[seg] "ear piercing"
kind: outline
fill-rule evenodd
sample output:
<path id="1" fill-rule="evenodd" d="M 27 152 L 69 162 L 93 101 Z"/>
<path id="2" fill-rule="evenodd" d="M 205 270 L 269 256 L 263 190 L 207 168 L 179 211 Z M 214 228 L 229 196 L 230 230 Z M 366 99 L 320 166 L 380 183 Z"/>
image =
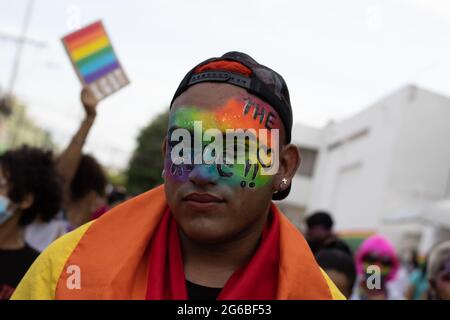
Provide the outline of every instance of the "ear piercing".
<path id="1" fill-rule="evenodd" d="M 282 182 L 280 185 L 280 188 L 273 193 L 276 194 L 284 189 L 282 188 L 288 184 L 288 179 L 284 178 L 283 177 Z"/>

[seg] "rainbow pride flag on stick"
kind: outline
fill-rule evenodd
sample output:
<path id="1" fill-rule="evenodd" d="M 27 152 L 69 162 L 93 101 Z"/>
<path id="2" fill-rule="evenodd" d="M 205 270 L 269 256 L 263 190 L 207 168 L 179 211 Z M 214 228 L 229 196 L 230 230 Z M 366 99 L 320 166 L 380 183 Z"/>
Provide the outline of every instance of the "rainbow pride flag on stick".
<path id="1" fill-rule="evenodd" d="M 128 84 L 129 81 L 115 53 L 110 40 L 101 21 L 97 21 L 77 31 L 63 37 L 62 41 L 67 52 L 78 76 L 83 86 L 89 88 L 97 99 L 100 100 L 112 94 Z"/>

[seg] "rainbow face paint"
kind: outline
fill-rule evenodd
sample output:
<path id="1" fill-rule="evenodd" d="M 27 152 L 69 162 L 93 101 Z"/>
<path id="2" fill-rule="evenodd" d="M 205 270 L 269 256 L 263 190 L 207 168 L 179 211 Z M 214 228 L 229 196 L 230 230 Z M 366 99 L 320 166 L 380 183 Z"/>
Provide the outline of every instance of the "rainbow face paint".
<path id="1" fill-rule="evenodd" d="M 243 97 L 229 99 L 226 104 L 211 111 L 192 106 L 183 106 L 172 112 L 169 119 L 168 146 L 165 161 L 165 172 L 168 177 L 180 183 L 186 182 L 193 169 L 200 170 L 202 175 L 218 178 L 219 183 L 225 183 L 229 185 L 253 188 L 265 185 L 269 182 L 271 177 L 278 169 L 279 131 L 281 123 L 273 109 L 262 102 Z"/>

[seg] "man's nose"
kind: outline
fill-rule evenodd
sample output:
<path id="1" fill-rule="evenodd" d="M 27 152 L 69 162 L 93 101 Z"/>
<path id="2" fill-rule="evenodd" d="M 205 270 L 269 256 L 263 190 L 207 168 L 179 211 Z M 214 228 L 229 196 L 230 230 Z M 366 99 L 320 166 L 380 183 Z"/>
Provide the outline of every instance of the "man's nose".
<path id="1" fill-rule="evenodd" d="M 198 186 L 214 185 L 217 184 L 218 179 L 219 177 L 215 165 L 199 164 L 198 165 L 194 165 L 194 166 L 193 170 L 189 173 L 189 180 L 194 184 Z"/>

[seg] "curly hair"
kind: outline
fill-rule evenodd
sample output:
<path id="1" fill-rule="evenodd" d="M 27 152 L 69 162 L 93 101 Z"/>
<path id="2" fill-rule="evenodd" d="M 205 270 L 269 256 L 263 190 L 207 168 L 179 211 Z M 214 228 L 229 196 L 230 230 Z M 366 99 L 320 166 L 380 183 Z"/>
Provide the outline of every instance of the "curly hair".
<path id="1" fill-rule="evenodd" d="M 71 196 L 73 201 L 79 200 L 89 193 L 90 191 L 94 191 L 100 196 L 105 196 L 105 191 L 107 184 L 107 179 L 103 170 L 101 166 L 93 156 L 89 155 L 83 155 L 81 159 L 78 167 L 70 186 L 71 190 Z"/>
<path id="2" fill-rule="evenodd" d="M 57 213 L 61 209 L 63 195 L 61 179 L 57 173 L 54 162 L 52 152 L 24 145 L 18 149 L 8 151 L 0 156 L 0 165 L 7 180 L 9 185 L 8 196 L 13 202 L 19 203 L 28 195 L 33 196 L 33 204 L 28 208 L 23 210 L 19 222 L 19 226 L 25 226 L 31 223 L 38 217 L 45 222 L 50 221 Z"/>

